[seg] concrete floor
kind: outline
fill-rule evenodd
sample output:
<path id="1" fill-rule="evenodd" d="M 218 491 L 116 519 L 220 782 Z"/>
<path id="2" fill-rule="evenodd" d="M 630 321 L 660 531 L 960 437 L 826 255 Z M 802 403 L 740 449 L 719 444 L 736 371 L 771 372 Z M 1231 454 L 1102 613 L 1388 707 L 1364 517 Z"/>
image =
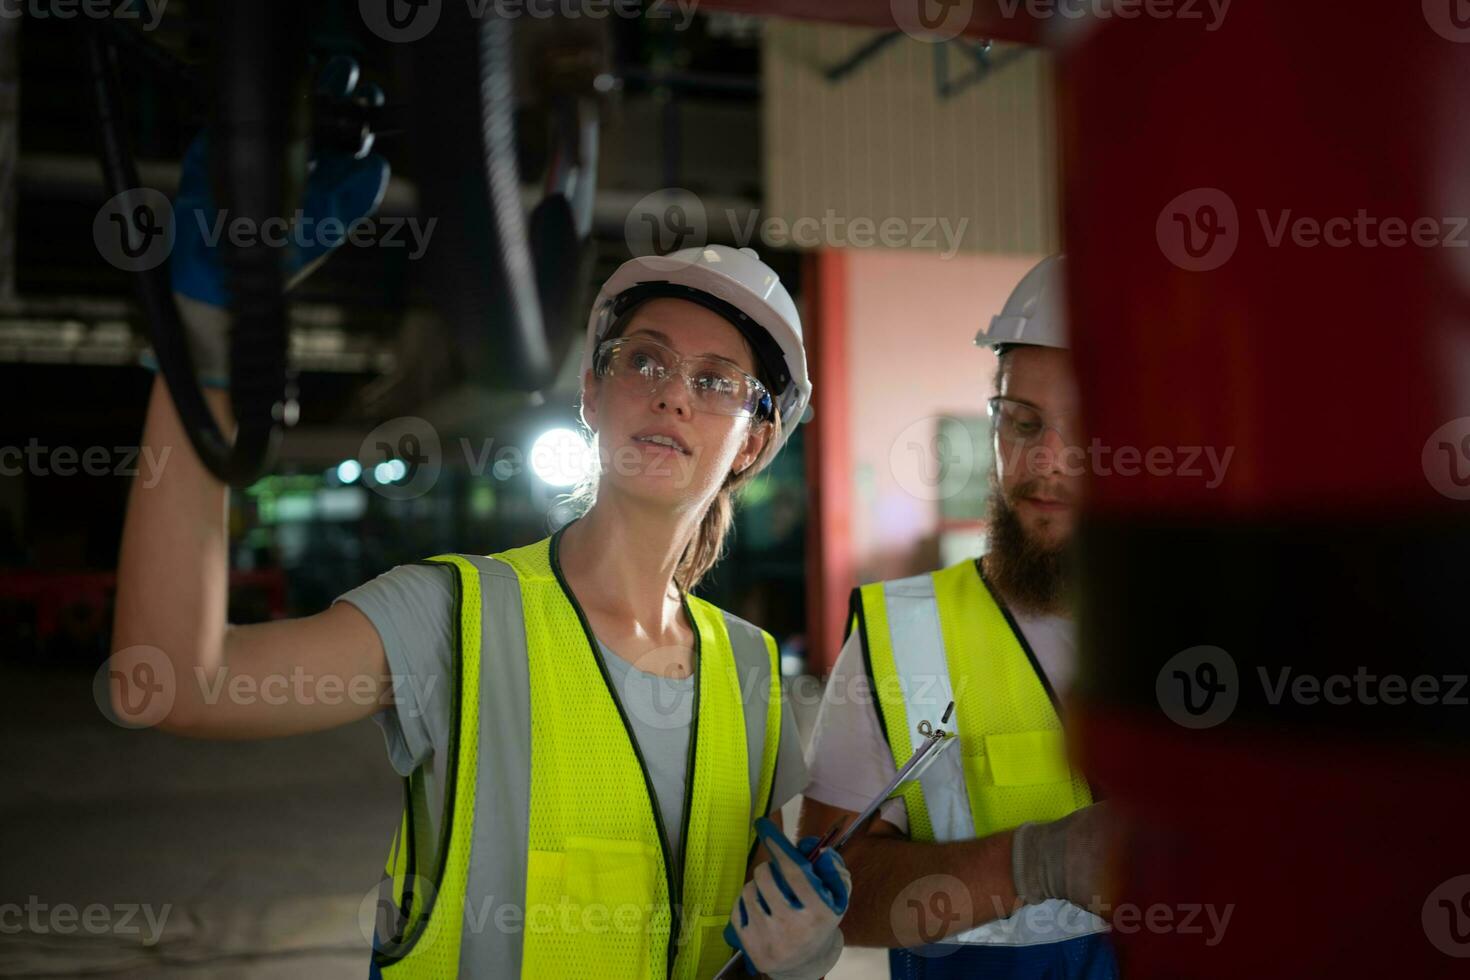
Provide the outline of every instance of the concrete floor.
<path id="1" fill-rule="evenodd" d="M 104 719 L 91 699 L 91 676 L 3 672 L 0 678 L 9 696 L 0 720 L 0 744 L 19 779 L 7 779 L 0 806 L 0 977 L 112 977 L 121 980 L 233 980 L 266 976 L 283 980 L 359 980 L 367 974 L 368 946 L 359 917 L 366 904 L 368 917 L 382 862 L 399 818 L 401 783 L 388 765 L 379 729 L 369 721 L 311 736 L 255 742 L 206 742 L 117 728 Z M 881 950 L 848 950 L 830 977 L 834 980 L 876 980 L 888 974 Z M 810 728 L 810 710 L 798 721 L 804 735 Z M 794 827 L 795 806 L 785 816 Z"/>

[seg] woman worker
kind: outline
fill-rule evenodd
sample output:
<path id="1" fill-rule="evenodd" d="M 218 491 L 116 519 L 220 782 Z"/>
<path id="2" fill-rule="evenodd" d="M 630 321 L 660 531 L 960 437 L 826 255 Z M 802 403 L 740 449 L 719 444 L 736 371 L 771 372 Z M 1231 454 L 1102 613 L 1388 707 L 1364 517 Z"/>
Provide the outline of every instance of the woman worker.
<path id="1" fill-rule="evenodd" d="M 793 980 L 820 977 L 839 956 L 849 877 L 834 852 L 810 862 L 769 819 L 806 781 L 796 729 L 782 700 L 775 644 L 769 634 L 689 594 L 721 554 L 737 491 L 772 460 L 806 408 L 810 390 L 797 310 L 777 276 L 750 251 L 713 246 L 627 262 L 605 283 L 591 310 L 583 359 L 581 417 L 595 436 L 600 464 L 583 515 L 548 538 L 488 557 L 449 555 L 394 568 L 310 617 L 242 626 L 227 624 L 227 490 L 192 455 L 162 379 L 153 385 L 142 444 L 173 456 L 156 486 L 133 485 L 121 549 L 112 668 L 129 676 L 143 658 L 164 656 L 176 682 L 172 705 L 157 727 L 198 738 L 265 738 L 322 730 L 372 715 L 383 728 L 394 768 L 405 777 L 406 807 L 387 865 L 370 973 L 381 977 L 708 978 L 739 946 L 762 973 Z M 223 292 L 211 248 L 190 239 L 194 209 L 211 217 L 203 146 L 195 146 L 181 179 L 173 278 L 192 331 L 201 376 L 219 378 L 222 364 L 201 365 L 202 330 L 222 329 Z M 372 156 L 312 174 L 339 184 L 306 199 L 325 203 L 348 223 L 377 206 L 387 165 Z M 299 673 L 340 679 L 353 698 L 230 698 L 216 678 L 246 676 L 255 689 Z M 226 390 L 207 392 L 222 427 L 230 420 Z M 756 865 L 758 836 L 773 859 Z"/>

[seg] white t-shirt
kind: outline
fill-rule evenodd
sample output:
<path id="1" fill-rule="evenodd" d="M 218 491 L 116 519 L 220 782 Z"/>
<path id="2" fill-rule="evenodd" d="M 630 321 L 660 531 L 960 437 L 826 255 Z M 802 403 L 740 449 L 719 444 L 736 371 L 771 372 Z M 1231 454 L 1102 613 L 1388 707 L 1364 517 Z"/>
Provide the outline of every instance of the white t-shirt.
<path id="1" fill-rule="evenodd" d="M 848 811 L 860 812 L 895 775 L 896 767 L 892 752 L 881 728 L 865 670 L 859 634 L 855 629 L 846 640 L 829 679 L 805 756 L 810 780 L 804 795 L 810 799 Z M 1012 611 L 1015 619 L 1058 698 L 1063 698 L 1070 687 L 1076 664 L 1075 623 L 1061 616 L 1028 616 Z M 883 804 L 877 815 L 907 834 L 908 822 L 904 800 L 898 797 Z"/>

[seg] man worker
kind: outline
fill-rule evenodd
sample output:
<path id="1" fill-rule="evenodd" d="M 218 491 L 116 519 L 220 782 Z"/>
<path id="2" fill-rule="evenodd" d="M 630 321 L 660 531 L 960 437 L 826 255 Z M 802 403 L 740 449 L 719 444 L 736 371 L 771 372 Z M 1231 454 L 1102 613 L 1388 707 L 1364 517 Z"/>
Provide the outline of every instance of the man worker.
<path id="1" fill-rule="evenodd" d="M 921 741 L 920 722 L 958 733 L 960 744 L 950 746 L 902 794 L 889 800 L 844 852 L 853 877 L 851 903 L 842 927 L 847 945 L 888 947 L 891 974 L 909 980 L 1116 977 L 1106 922 L 1086 908 L 1100 905 L 1110 814 L 1068 762 L 1062 727 L 1064 698 L 1076 667 L 1075 629 L 1068 606 L 1068 545 L 1073 536 L 1082 481 L 1078 403 L 1064 311 L 1064 256 L 1054 254 L 1029 271 L 975 343 L 995 350 L 999 364 L 989 405 L 995 438 L 985 555 L 935 572 L 854 589 L 849 633 L 828 682 L 808 752 L 809 784 L 801 817 L 802 834 L 820 834 L 840 819 L 846 824 L 892 777 Z"/>

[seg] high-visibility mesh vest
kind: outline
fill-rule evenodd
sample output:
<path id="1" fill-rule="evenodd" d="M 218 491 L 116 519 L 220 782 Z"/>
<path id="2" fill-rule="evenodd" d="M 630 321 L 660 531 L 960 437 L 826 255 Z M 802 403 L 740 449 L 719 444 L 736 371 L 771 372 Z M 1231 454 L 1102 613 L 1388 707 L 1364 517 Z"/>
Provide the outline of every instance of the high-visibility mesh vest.
<path id="1" fill-rule="evenodd" d="M 496 846 L 524 848 L 527 858 L 521 977 L 533 980 L 594 977 L 627 980 L 692 980 L 711 976 L 732 952 L 721 934 L 742 885 L 755 841 L 745 708 L 724 613 L 705 601 L 686 595 L 684 609 L 695 629 L 696 674 L 680 861 L 674 862 L 646 766 L 584 615 L 556 567 L 556 537 L 492 556 L 514 569 L 519 586 L 530 681 L 530 746 L 478 746 L 480 611 L 477 571 L 460 556 L 437 557 L 459 570 L 460 622 L 456 710 L 449 752 L 454 777 L 447 781 L 438 865 L 428 869 L 414 834 L 415 814 L 423 809 L 420 771 L 409 777 L 404 817 L 386 869 L 400 916 L 397 940 L 375 955 L 375 965 L 388 980 L 460 976 L 460 950 L 471 848 L 475 840 L 495 840 L 494 828 L 475 828 L 476 752 L 530 751 L 529 840 L 496 841 Z M 760 786 L 762 812 L 769 802 L 782 717 L 775 640 L 761 632 L 772 667 L 770 691 L 750 693 L 768 698 Z M 465 974 L 496 976 L 493 964 L 466 968 Z"/>
<path id="2" fill-rule="evenodd" d="M 1018 628 L 983 579 L 978 561 L 970 560 L 932 573 L 863 586 L 853 591 L 851 626 L 861 634 L 865 666 L 876 695 L 876 709 L 897 766 L 901 767 L 925 738 L 916 728 L 922 720 L 957 733 L 961 741 L 901 791 L 913 841 L 940 842 L 975 839 L 1013 828 L 1026 821 L 1053 821 L 1093 801 L 1088 783 L 1069 766 L 1059 712 L 1052 690 Z M 951 942 L 1018 944 L 1069 938 L 1079 930 L 1044 939 L 1028 931 L 1026 923 L 1000 920 L 945 940 Z M 1099 931 L 1106 926 L 1090 913 L 1076 909 L 1080 932 Z M 941 718 L 951 700 L 955 703 L 952 718 L 941 726 Z"/>

